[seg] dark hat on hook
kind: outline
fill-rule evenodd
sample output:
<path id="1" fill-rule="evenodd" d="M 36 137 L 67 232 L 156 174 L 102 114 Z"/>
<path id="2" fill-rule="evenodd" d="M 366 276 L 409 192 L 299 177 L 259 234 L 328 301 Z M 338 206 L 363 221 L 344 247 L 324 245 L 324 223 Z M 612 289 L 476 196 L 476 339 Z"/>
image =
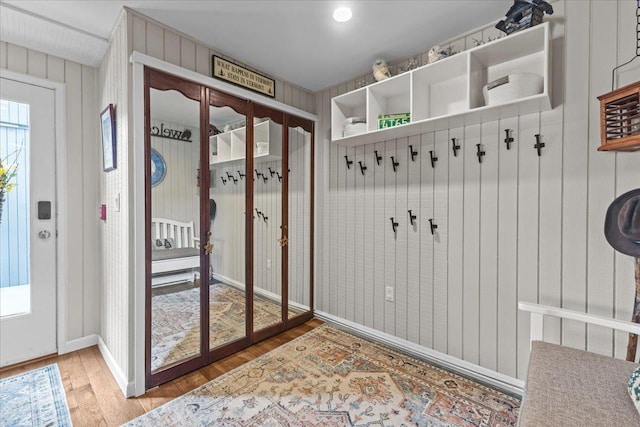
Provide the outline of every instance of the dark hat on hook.
<path id="1" fill-rule="evenodd" d="M 612 202 L 607 211 L 604 230 L 606 239 L 615 250 L 622 253 L 633 257 L 640 258 L 640 188 L 628 192 L 620 196 Z"/>

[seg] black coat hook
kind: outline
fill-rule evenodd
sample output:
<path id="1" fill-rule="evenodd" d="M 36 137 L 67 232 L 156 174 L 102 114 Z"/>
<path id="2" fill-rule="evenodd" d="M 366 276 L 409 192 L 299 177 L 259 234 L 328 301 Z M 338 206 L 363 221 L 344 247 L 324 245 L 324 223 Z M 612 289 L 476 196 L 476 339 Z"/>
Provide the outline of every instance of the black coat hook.
<path id="1" fill-rule="evenodd" d="M 415 221 L 417 218 L 417 216 L 412 214 L 412 210 L 408 210 L 409 217 L 410 221 L 410 223 L 412 226 L 415 225 Z"/>
<path id="2" fill-rule="evenodd" d="M 418 152 L 413 150 L 413 145 L 409 145 L 409 148 L 412 162 L 413 161 L 415 161 L 415 156 L 417 156 Z"/>
<path id="3" fill-rule="evenodd" d="M 479 142 L 477 145 L 476 143 L 477 151 L 477 155 L 479 163 L 482 163 L 482 157 L 486 155 L 486 153 L 483 149 L 482 151 L 482 146 Z"/>
<path id="4" fill-rule="evenodd" d="M 263 215 L 263 213 L 256 208 L 255 209 L 257 218 L 258 217 L 262 217 Z"/>
<path id="5" fill-rule="evenodd" d="M 262 178 L 264 183 L 266 183 L 268 179 L 267 175 L 266 174 L 262 174 Z"/>
<path id="6" fill-rule="evenodd" d="M 380 164 L 381 159 L 382 161 L 382 156 L 378 155 L 378 151 L 376 150 L 374 151 L 375 155 L 376 162 L 379 167 Z"/>
<path id="7" fill-rule="evenodd" d="M 349 160 L 347 155 L 344 156 L 344 157 L 346 161 L 347 167 L 349 170 L 351 165 L 352 163 L 353 165 L 353 161 L 351 160 Z"/>
<path id="8" fill-rule="evenodd" d="M 220 176 L 220 178 L 222 181 L 225 186 L 227 182 L 227 181 L 223 176 Z"/>
<path id="9" fill-rule="evenodd" d="M 242 180 L 245 176 L 246 178 L 246 174 L 243 173 L 239 170 L 237 170 L 239 177 Z"/>
<path id="10" fill-rule="evenodd" d="M 508 150 L 510 150 L 511 146 L 511 143 L 513 143 L 514 139 L 512 136 L 512 130 L 510 129 L 505 129 L 505 137 L 504 141 Z"/>
<path id="11" fill-rule="evenodd" d="M 394 221 L 394 217 L 391 217 L 390 220 L 391 220 L 393 232 L 395 233 L 397 232 L 397 228 L 399 224 L 399 223 Z"/>
<path id="12" fill-rule="evenodd" d="M 237 183 L 238 179 L 233 175 L 232 175 L 228 177 L 228 181 L 230 182 L 233 181 L 237 186 Z"/>
<path id="13" fill-rule="evenodd" d="M 439 161 L 437 155 L 436 157 L 433 150 L 430 150 L 430 156 L 431 164 L 432 168 L 435 168 L 435 162 Z"/>
<path id="14" fill-rule="evenodd" d="M 537 151 L 537 153 L 540 158 L 541 155 L 541 149 L 546 146 L 544 142 L 541 142 L 541 136 L 540 134 L 536 134 L 535 136 L 536 140 L 536 144 L 534 144 L 534 147 Z"/>
<path id="15" fill-rule="evenodd" d="M 436 223 L 435 225 L 432 218 L 431 217 L 429 220 L 430 224 L 431 233 L 433 236 L 435 231 L 438 227 Z"/>
<path id="16" fill-rule="evenodd" d="M 454 156 L 457 157 L 458 151 L 461 147 L 457 142 L 458 139 L 456 138 L 451 138 L 452 144 L 452 148 Z"/>
<path id="17" fill-rule="evenodd" d="M 398 171 L 397 170 L 398 165 L 399 167 L 399 162 L 396 161 L 394 157 L 394 156 L 389 157 L 391 158 L 394 172 Z"/>
<path id="18" fill-rule="evenodd" d="M 282 183 L 282 176 L 278 171 L 277 173 L 277 177 L 280 183 L 281 181 Z"/>
<path id="19" fill-rule="evenodd" d="M 263 214 L 262 217 L 263 217 L 263 221 L 266 223 L 267 223 L 268 217 Z"/>
<path id="20" fill-rule="evenodd" d="M 256 176 L 256 178 L 260 178 L 264 175 L 262 173 L 257 171 L 257 169 L 254 169 Z"/>
<path id="21" fill-rule="evenodd" d="M 362 175 L 365 176 L 364 171 L 367 170 L 367 166 L 363 165 L 362 162 L 363 161 L 358 161 Z"/>
<path id="22" fill-rule="evenodd" d="M 268 167 L 269 172 L 272 178 L 276 172 L 274 169 L 273 171 L 271 167 Z"/>
<path id="23" fill-rule="evenodd" d="M 227 178 L 228 180 L 232 180 L 233 179 L 233 175 L 229 172 L 228 171 L 226 172 Z"/>

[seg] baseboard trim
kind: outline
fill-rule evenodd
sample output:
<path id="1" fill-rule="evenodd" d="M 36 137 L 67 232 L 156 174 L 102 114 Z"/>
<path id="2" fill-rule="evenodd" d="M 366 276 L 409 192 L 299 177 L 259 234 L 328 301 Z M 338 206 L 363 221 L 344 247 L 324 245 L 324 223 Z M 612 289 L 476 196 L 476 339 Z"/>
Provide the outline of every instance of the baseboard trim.
<path id="1" fill-rule="evenodd" d="M 106 363 L 123 394 L 127 398 L 135 395 L 135 387 L 133 382 L 129 382 L 125 374 L 124 374 L 102 338 L 103 337 L 98 336 L 98 347 Z"/>
<path id="2" fill-rule="evenodd" d="M 93 346 L 98 344 L 98 334 L 92 334 L 87 336 L 72 340 L 65 343 L 63 348 L 58 348 L 58 354 L 64 354 L 82 349 Z"/>
<path id="3" fill-rule="evenodd" d="M 410 355 L 477 381 L 518 396 L 523 396 L 524 381 L 497 372 L 465 361 L 394 336 L 321 311 L 316 310 L 314 313 L 317 318 L 359 336 L 379 342 Z"/>

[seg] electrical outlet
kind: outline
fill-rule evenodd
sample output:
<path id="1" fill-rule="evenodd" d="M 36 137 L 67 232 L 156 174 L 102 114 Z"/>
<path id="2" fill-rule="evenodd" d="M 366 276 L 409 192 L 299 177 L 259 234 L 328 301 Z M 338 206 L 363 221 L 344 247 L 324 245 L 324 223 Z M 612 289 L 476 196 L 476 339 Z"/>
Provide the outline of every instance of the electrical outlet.
<path id="1" fill-rule="evenodd" d="M 267 269 L 271 269 L 271 259 L 267 259 L 266 261 L 266 265 Z"/>
<path id="2" fill-rule="evenodd" d="M 389 302 L 393 302 L 394 300 L 394 288 L 387 285 L 385 295 L 385 300 Z"/>

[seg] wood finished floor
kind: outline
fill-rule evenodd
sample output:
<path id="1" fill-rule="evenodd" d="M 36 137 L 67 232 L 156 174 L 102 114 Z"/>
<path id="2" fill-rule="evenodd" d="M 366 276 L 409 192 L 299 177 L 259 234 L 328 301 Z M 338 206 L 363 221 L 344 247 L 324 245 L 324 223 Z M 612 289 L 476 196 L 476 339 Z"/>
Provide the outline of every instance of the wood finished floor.
<path id="1" fill-rule="evenodd" d="M 125 399 L 109 370 L 96 345 L 91 347 L 59 356 L 53 356 L 0 370 L 0 379 L 54 363 L 58 364 L 74 426 L 118 426 L 200 386 L 213 379 L 290 341 L 323 324 L 321 320 L 313 319 L 304 324 L 254 345 L 237 353 L 149 391 L 144 395 L 138 398 Z"/>

